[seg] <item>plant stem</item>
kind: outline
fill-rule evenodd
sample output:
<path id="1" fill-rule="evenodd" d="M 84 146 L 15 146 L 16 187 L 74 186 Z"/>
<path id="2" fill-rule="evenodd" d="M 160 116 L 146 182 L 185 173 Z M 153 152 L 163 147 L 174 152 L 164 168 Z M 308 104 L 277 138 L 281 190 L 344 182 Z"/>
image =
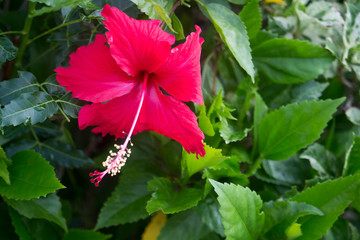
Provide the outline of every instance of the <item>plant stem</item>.
<path id="1" fill-rule="evenodd" d="M 2 32 L 1 31 L 0 36 L 2 35 L 13 34 L 18 34 L 23 35 L 26 33 L 23 31 L 9 31 L 5 32 Z"/>
<path id="2" fill-rule="evenodd" d="M 30 39 L 27 43 L 27 44 L 31 44 L 34 41 L 54 31 L 65 26 L 66 26 L 77 23 L 82 21 L 82 19 L 78 19 L 73 21 L 65 23 L 64 23 L 53 28 L 43 33 L 38 35 L 32 39 Z"/>
<path id="3" fill-rule="evenodd" d="M 256 172 L 260 167 L 263 160 L 263 157 L 261 156 L 259 156 L 250 168 L 249 171 L 244 175 L 248 177 L 249 177 L 255 174 Z"/>
<path id="4" fill-rule="evenodd" d="M 32 23 L 33 17 L 33 13 L 35 10 L 36 3 L 34 2 L 29 2 L 28 10 L 28 14 L 26 19 L 25 22 L 24 27 L 22 31 L 23 33 L 23 37 L 20 46 L 19 46 L 15 62 L 15 69 L 17 70 L 21 67 L 23 55 L 25 51 L 26 47 L 28 43 L 30 31 Z"/>

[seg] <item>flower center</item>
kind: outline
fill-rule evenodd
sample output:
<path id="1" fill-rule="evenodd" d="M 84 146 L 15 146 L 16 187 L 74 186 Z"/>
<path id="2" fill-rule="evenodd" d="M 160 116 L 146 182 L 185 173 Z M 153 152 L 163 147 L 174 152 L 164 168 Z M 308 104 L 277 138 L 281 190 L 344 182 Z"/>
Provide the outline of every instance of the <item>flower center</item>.
<path id="1" fill-rule="evenodd" d="M 95 186 L 99 186 L 99 184 L 103 177 L 108 173 L 113 176 L 120 172 L 121 168 L 125 165 L 127 159 L 131 153 L 131 149 L 127 147 L 130 141 L 132 147 L 131 138 L 132 134 L 134 130 L 140 114 L 146 92 L 146 88 L 149 76 L 147 72 L 144 73 L 144 78 L 141 92 L 141 96 L 137 111 L 131 127 L 129 132 L 126 138 L 124 143 L 120 146 L 116 144 L 113 146 L 118 150 L 116 153 L 112 151 L 109 152 L 109 156 L 107 158 L 103 163 L 103 166 L 108 168 L 102 172 L 95 171 L 89 174 L 90 177 L 92 177 L 91 182 L 95 184 Z"/>

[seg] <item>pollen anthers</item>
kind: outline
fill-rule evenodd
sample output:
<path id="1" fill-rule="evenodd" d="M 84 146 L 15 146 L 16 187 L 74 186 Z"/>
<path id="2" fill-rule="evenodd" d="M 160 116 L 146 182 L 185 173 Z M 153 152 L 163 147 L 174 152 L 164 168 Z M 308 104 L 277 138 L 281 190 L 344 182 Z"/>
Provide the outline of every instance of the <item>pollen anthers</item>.
<path id="1" fill-rule="evenodd" d="M 127 148 L 127 144 L 123 143 L 125 144 L 121 145 L 114 144 L 114 147 L 119 151 L 115 152 L 114 153 L 111 149 L 109 152 L 109 156 L 107 156 L 106 160 L 102 163 L 104 167 L 108 167 L 105 171 L 101 172 L 95 171 L 94 172 L 89 174 L 89 176 L 93 178 L 89 180 L 96 185 L 94 186 L 99 186 L 99 184 L 103 177 L 108 173 L 112 176 L 117 175 L 115 174 L 120 173 L 122 167 L 126 164 L 126 160 L 130 157 L 131 152 L 131 148 Z M 133 146 L 133 145 L 130 141 L 130 145 Z"/>

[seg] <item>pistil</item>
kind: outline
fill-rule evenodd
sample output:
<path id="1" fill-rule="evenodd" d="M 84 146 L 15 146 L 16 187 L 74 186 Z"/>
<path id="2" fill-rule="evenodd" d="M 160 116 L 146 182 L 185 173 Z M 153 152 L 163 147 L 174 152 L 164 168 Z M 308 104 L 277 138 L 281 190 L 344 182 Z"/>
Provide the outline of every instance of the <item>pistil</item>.
<path id="1" fill-rule="evenodd" d="M 108 168 L 102 172 L 95 171 L 88 175 L 92 178 L 91 181 L 95 186 L 99 186 L 99 184 L 103 177 L 108 173 L 113 176 L 120 172 L 121 168 L 125 165 L 127 159 L 131 153 L 131 149 L 127 147 L 130 141 L 132 147 L 131 138 L 134 130 L 139 117 L 144 100 L 149 75 L 146 71 L 144 74 L 144 78 L 141 92 L 141 96 L 137 111 L 131 127 L 129 132 L 126 138 L 124 143 L 120 146 L 116 144 L 113 146 L 118 150 L 116 153 L 112 151 L 109 152 L 109 156 L 107 158 L 103 163 L 103 166 Z"/>

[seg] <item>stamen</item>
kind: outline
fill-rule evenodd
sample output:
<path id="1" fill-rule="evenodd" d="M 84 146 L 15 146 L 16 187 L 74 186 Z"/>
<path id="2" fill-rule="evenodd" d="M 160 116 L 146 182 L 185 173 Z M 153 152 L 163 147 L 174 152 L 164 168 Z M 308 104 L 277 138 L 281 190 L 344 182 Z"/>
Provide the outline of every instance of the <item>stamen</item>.
<path id="1" fill-rule="evenodd" d="M 120 172 L 121 168 L 125 165 L 127 159 L 131 153 L 131 149 L 128 149 L 127 146 L 130 141 L 130 145 L 133 146 L 131 139 L 132 134 L 134 130 L 140 114 L 146 92 L 146 88 L 149 74 L 145 72 L 144 75 L 144 79 L 142 87 L 141 96 L 137 111 L 128 135 L 123 144 L 121 145 L 114 144 L 114 147 L 118 150 L 116 153 L 111 150 L 109 151 L 109 155 L 103 163 L 103 166 L 108 168 L 102 172 L 95 171 L 89 174 L 91 178 L 90 180 L 97 188 L 103 177 L 108 173 L 113 176 Z"/>

